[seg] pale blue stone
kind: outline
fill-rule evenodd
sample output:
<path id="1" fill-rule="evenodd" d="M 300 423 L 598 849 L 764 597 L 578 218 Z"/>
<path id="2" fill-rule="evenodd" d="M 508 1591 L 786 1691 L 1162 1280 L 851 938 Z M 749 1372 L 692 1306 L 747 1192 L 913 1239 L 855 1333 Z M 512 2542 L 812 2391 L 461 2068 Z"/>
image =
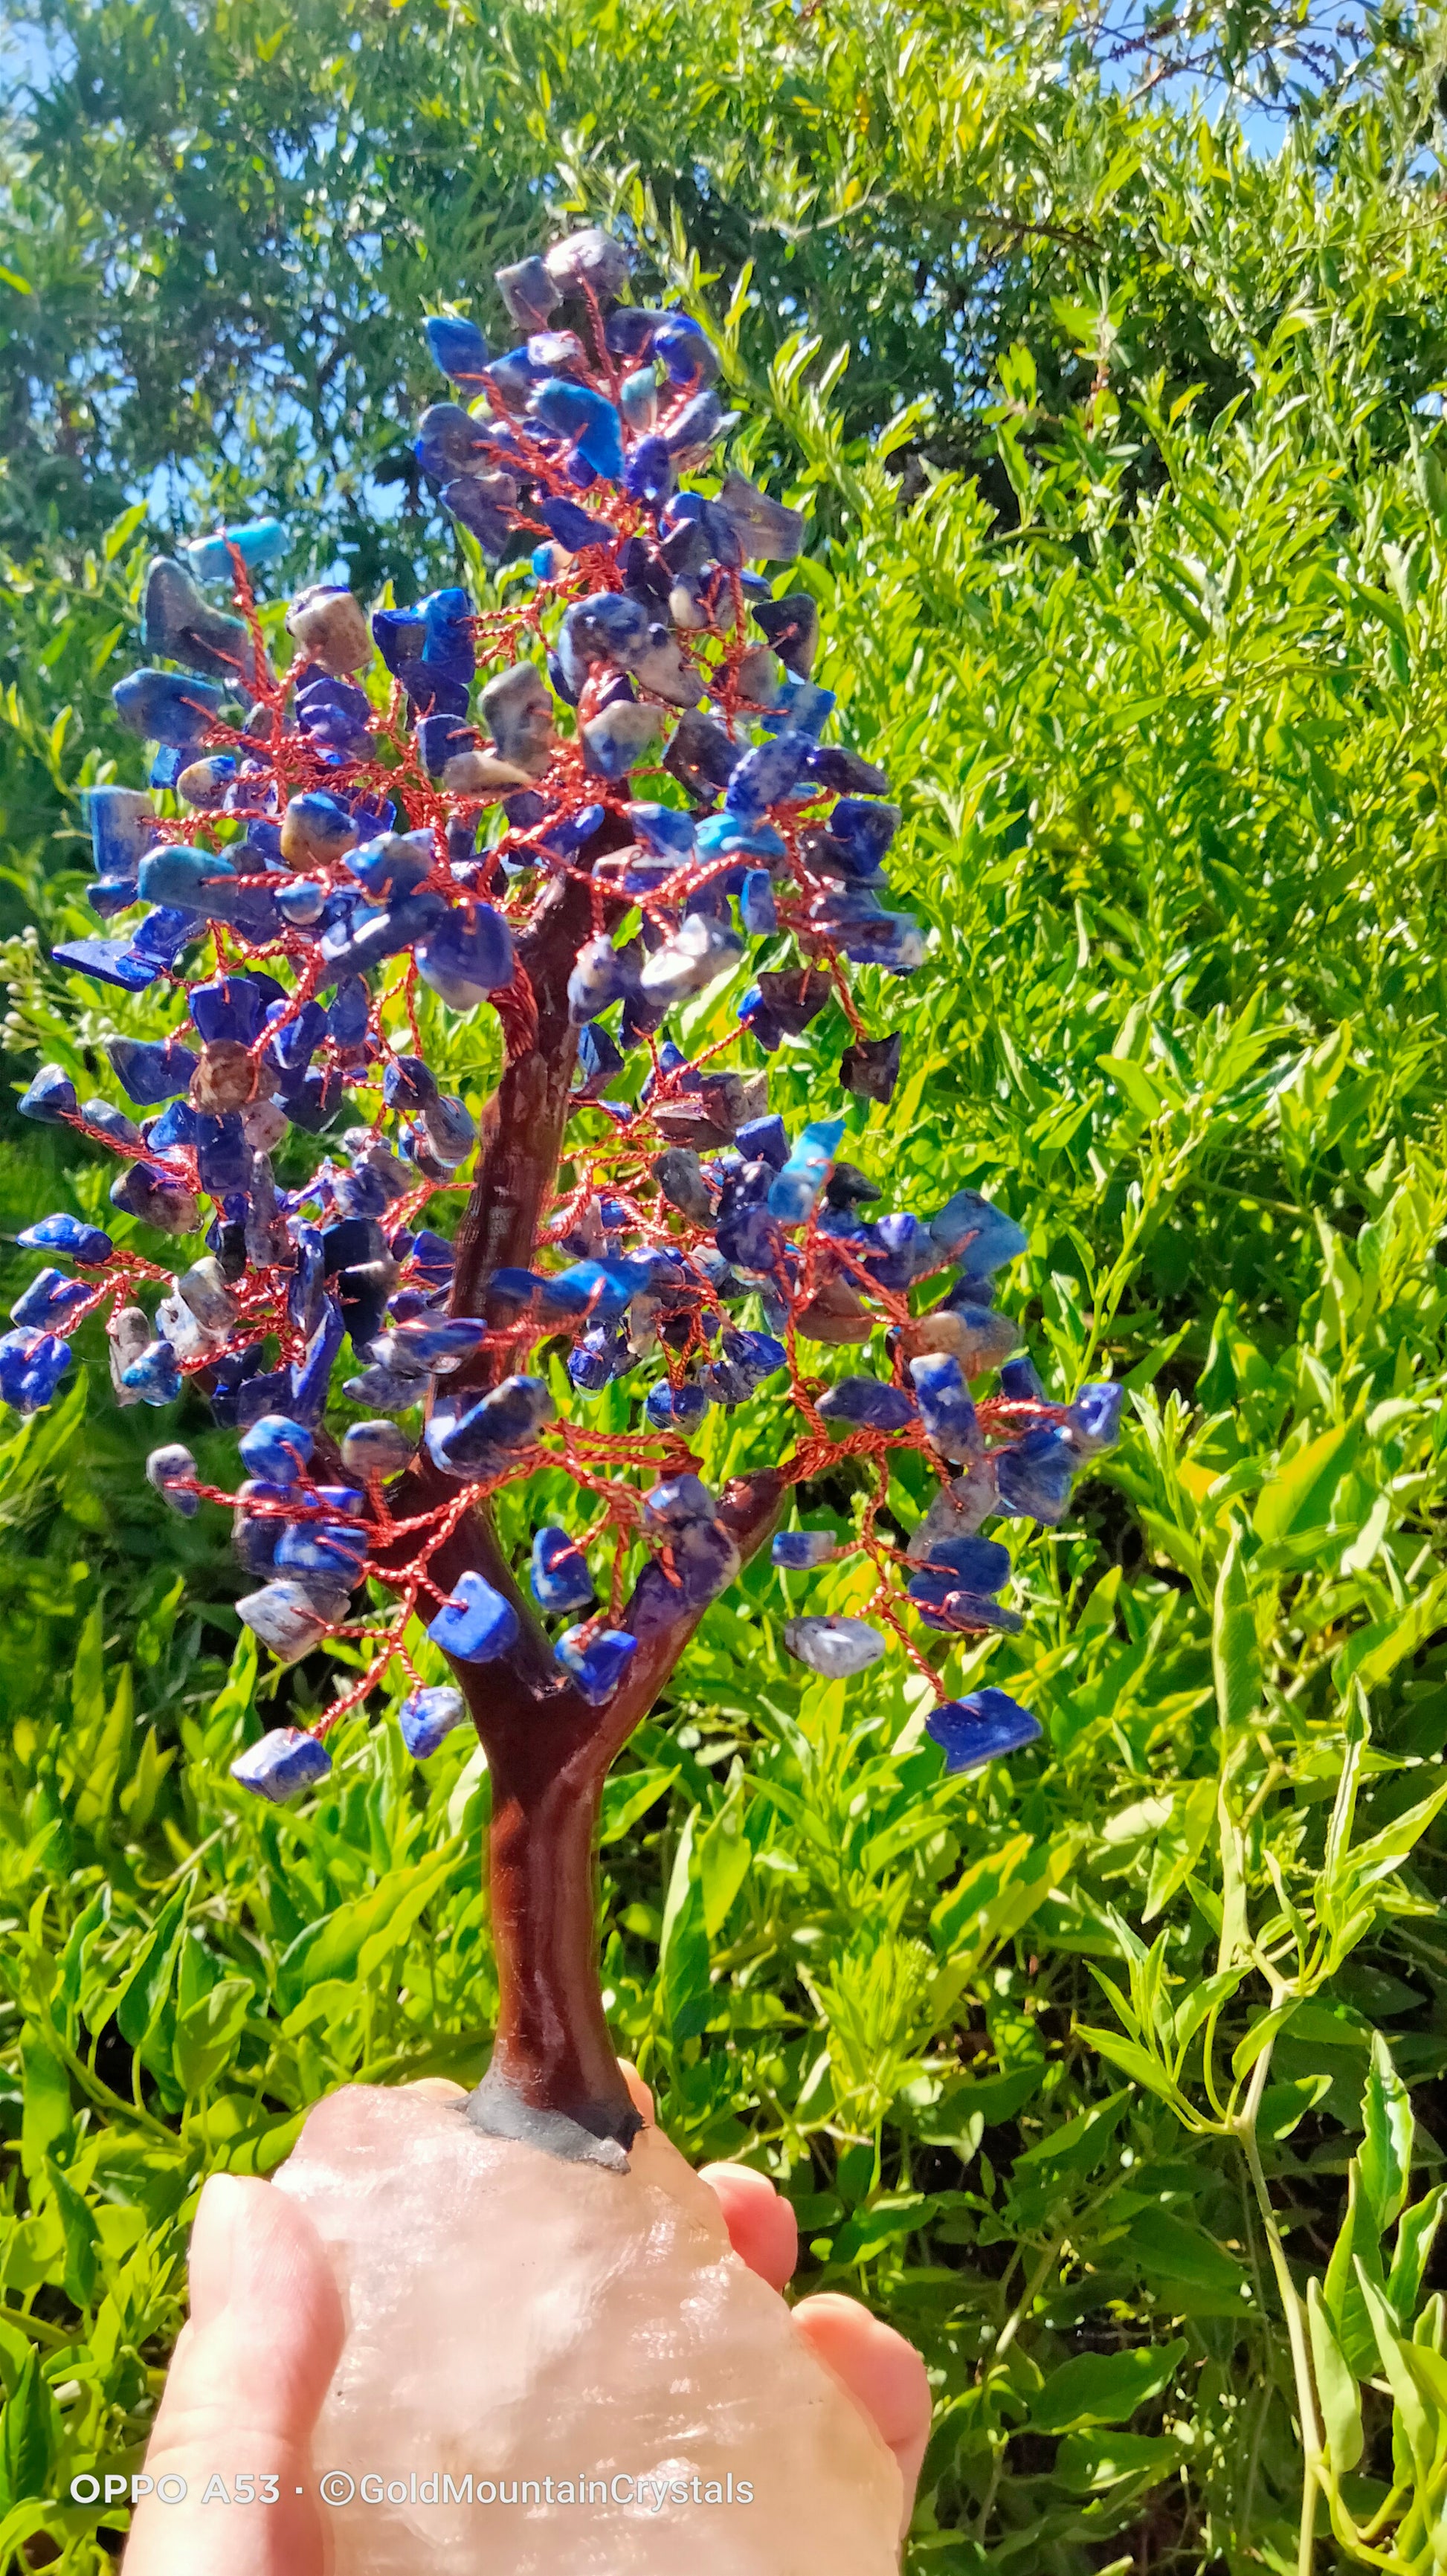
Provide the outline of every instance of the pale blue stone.
<path id="1" fill-rule="evenodd" d="M 882 1633 L 865 1621 L 840 1616 L 806 1616 L 786 1622 L 782 1633 L 787 1650 L 797 1659 L 826 1678 L 836 1681 L 865 1671 L 885 1653 L 886 1641 Z"/>
<path id="2" fill-rule="evenodd" d="M 326 1777 L 333 1766 L 325 1747 L 317 1738 L 294 1726 L 272 1729 L 231 1764 L 231 1776 L 239 1785 L 275 1803 L 285 1802 Z"/>
<path id="3" fill-rule="evenodd" d="M 845 1128 L 842 1119 L 812 1122 L 802 1130 L 784 1166 L 770 1186 L 767 1201 L 768 1210 L 782 1225 L 803 1223 L 813 1211 L 826 1182 Z"/>
<path id="4" fill-rule="evenodd" d="M 399 1725 L 407 1749 L 416 1759 L 426 1759 L 438 1749 L 447 1736 L 467 1721 L 467 1709 L 462 1693 L 450 1686 L 419 1686 L 405 1698 L 399 1710 Z"/>
<path id="5" fill-rule="evenodd" d="M 289 541 L 285 529 L 274 517 L 258 521 L 229 525 L 207 538 L 185 542 L 181 549 L 193 578 L 200 580 L 230 580 L 233 576 L 232 547 L 239 554 L 249 573 L 284 559 Z"/>

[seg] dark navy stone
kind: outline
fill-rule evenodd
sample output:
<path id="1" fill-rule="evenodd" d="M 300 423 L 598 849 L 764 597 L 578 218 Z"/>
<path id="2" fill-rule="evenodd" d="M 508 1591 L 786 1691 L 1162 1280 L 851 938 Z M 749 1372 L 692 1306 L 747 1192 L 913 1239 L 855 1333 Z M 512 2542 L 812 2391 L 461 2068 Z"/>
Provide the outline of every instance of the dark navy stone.
<path id="1" fill-rule="evenodd" d="M 917 1418 L 915 1404 L 904 1390 L 873 1378 L 846 1377 L 828 1387 L 818 1401 L 818 1410 L 824 1419 L 854 1426 L 889 1431 L 903 1430 Z"/>
<path id="2" fill-rule="evenodd" d="M 789 1157 L 790 1140 L 781 1118 L 775 1114 L 766 1114 L 745 1122 L 738 1127 L 736 1137 L 737 1148 L 747 1161 L 763 1161 L 780 1171 Z"/>
<path id="3" fill-rule="evenodd" d="M 112 695 L 119 720 L 132 731 L 172 749 L 189 751 L 200 746 L 222 709 L 223 691 L 205 680 L 182 674 L 142 668 L 114 686 Z"/>
<path id="4" fill-rule="evenodd" d="M 604 327 L 604 342 L 611 355 L 636 363 L 651 354 L 655 334 L 673 318 L 661 311 L 637 306 L 620 306 L 609 315 Z"/>
<path id="5" fill-rule="evenodd" d="M 187 1000 L 191 1018 L 205 1046 L 228 1041 L 250 1047 L 260 1032 L 267 1000 L 274 997 L 263 990 L 261 980 L 234 974 L 194 987 Z"/>
<path id="6" fill-rule="evenodd" d="M 567 1630 L 555 1646 L 556 1659 L 572 1679 L 577 1690 L 590 1705 L 601 1706 L 614 1695 L 637 1648 L 638 1640 L 631 1632 L 607 1629 L 590 1633 L 586 1626 Z"/>
<path id="7" fill-rule="evenodd" d="M 1056 1525 L 1064 1514 L 1074 1476 L 1079 1470 L 1080 1460 L 1063 1428 L 1055 1425 L 1043 1425 L 1028 1431 L 1016 1442 L 995 1451 L 997 1488 L 1003 1508 L 1016 1516 L 1033 1518 L 1047 1525 Z"/>
<path id="8" fill-rule="evenodd" d="M 530 407 L 542 421 L 572 441 L 585 462 L 611 481 L 621 479 L 624 469 L 622 426 L 614 405 L 590 387 L 561 376 L 550 376 L 535 388 Z"/>
<path id="9" fill-rule="evenodd" d="M 723 409 L 716 392 L 710 387 L 695 395 L 671 424 L 667 434 L 670 451 L 677 459 L 693 449 L 705 449 L 711 445 L 723 426 Z"/>
<path id="10" fill-rule="evenodd" d="M 754 1203 L 720 1219 L 715 1233 L 719 1250 L 731 1265 L 743 1271 L 762 1273 L 779 1272 L 783 1267 L 784 1241 L 779 1224 L 764 1205 Z"/>
<path id="11" fill-rule="evenodd" d="M 1015 1221 L 976 1191 L 962 1189 L 930 1220 L 929 1231 L 942 1261 L 966 1261 L 971 1275 L 988 1275 L 1028 1249 L 1028 1235 Z"/>
<path id="12" fill-rule="evenodd" d="M 46 1267 L 28 1284 L 10 1310 L 12 1321 L 18 1325 L 47 1330 L 62 1327 L 68 1314 L 88 1300 L 94 1292 L 86 1283 L 73 1280 L 55 1267 Z"/>
<path id="13" fill-rule="evenodd" d="M 476 387 L 488 362 L 489 353 L 485 339 L 475 323 L 450 316 L 428 318 L 423 326 L 430 352 L 440 371 L 457 383 Z"/>
<path id="14" fill-rule="evenodd" d="M 576 503 L 563 496 L 546 496 L 535 503 L 535 512 L 559 544 L 572 554 L 590 545 L 614 545 L 614 531 L 606 522 L 592 517 Z"/>
<path id="15" fill-rule="evenodd" d="M 732 741 L 723 727 L 696 708 L 683 711 L 663 758 L 663 766 L 696 798 L 706 803 L 727 784 L 744 756 L 744 745 Z"/>
<path id="16" fill-rule="evenodd" d="M 1041 1738 L 1042 1730 L 1036 1717 L 999 1688 L 984 1687 L 958 1700 L 946 1702 L 936 1707 L 927 1719 L 925 1731 L 944 1753 L 946 1772 L 953 1774 L 973 1770 L 988 1761 L 1020 1750 Z"/>
<path id="17" fill-rule="evenodd" d="M 97 1267 L 109 1259 L 114 1249 L 112 1238 L 104 1231 L 63 1211 L 41 1219 L 16 1237 L 21 1248 L 55 1251 L 65 1254 L 83 1267 Z"/>
<path id="18" fill-rule="evenodd" d="M 114 1036 L 102 1042 L 111 1067 L 129 1096 L 140 1105 L 155 1105 L 187 1090 L 200 1062 L 195 1053 L 174 1037 L 161 1042 L 144 1042 Z"/>
<path id="19" fill-rule="evenodd" d="M 648 436 L 638 441 L 628 459 L 624 475 L 624 486 L 630 498 L 651 509 L 657 510 L 673 491 L 675 479 L 674 465 L 665 439 L 655 436 Z"/>
<path id="20" fill-rule="evenodd" d="M 570 1534 L 560 1527 L 550 1526 L 539 1530 L 534 1537 L 531 1558 L 530 1581 L 534 1597 L 546 1612 L 562 1612 L 589 1607 L 595 1595 L 586 1559 Z"/>
<path id="21" fill-rule="evenodd" d="M 251 1148 L 246 1141 L 240 1113 L 220 1115 L 197 1113 L 195 1125 L 195 1144 L 199 1185 L 214 1199 L 247 1186 L 253 1157 Z"/>
<path id="22" fill-rule="evenodd" d="M 284 1075 L 298 1077 L 304 1072 L 314 1051 L 328 1032 L 326 1009 L 315 1000 L 307 1000 L 289 1017 L 279 1017 L 267 1050 L 267 1059 Z M 282 1004 L 281 1010 L 284 1015 L 290 1006 Z"/>
<path id="23" fill-rule="evenodd" d="M 240 1393 L 243 1385 L 256 1377 L 261 1370 L 263 1354 L 260 1344 L 254 1344 L 239 1352 L 227 1352 L 212 1364 L 210 1402 L 213 1417 L 219 1428 L 232 1429 L 237 1426 Z"/>
<path id="24" fill-rule="evenodd" d="M 466 1722 L 467 1712 L 462 1693 L 448 1686 L 434 1685 L 414 1688 L 399 1708 L 399 1726 L 407 1749 L 418 1759 L 427 1759 L 454 1729 Z"/>
<path id="25" fill-rule="evenodd" d="M 663 361 L 671 384 L 676 387 L 711 383 L 719 374 L 719 360 L 711 344 L 692 317 L 680 312 L 671 312 L 665 315 L 653 343 L 654 354 Z"/>
<path id="26" fill-rule="evenodd" d="M 384 1073 L 383 1094 L 386 1105 L 391 1109 L 412 1113 L 419 1111 L 438 1097 L 438 1086 L 435 1078 L 421 1058 L 410 1055 L 400 1055 L 389 1059 Z"/>
<path id="27" fill-rule="evenodd" d="M 427 1629 L 428 1636 L 448 1655 L 459 1661 L 484 1662 L 497 1659 L 511 1648 L 518 1634 L 517 1615 L 508 1602 L 480 1574 L 469 1571 L 460 1577 L 455 1588 Z"/>
<path id="28" fill-rule="evenodd" d="M 159 968 L 135 954 L 128 940 L 82 939 L 57 945 L 51 952 L 54 963 L 126 992 L 143 990 L 156 978 Z"/>
<path id="29" fill-rule="evenodd" d="M 244 1429 L 264 1416 L 289 1406 L 292 1400 L 292 1372 L 283 1367 L 268 1371 L 261 1370 L 244 1381 L 238 1389 L 234 1414 L 235 1423 Z"/>
<path id="30" fill-rule="evenodd" d="M 151 968 L 173 966 L 181 951 L 205 929 L 205 916 L 187 908 L 164 906 L 151 910 L 133 930 L 130 943 L 130 958 Z"/>
<path id="31" fill-rule="evenodd" d="M 71 1079 L 60 1066 L 48 1065 L 41 1068 L 17 1103 L 19 1113 L 39 1123 L 61 1125 L 77 1111 L 77 1096 Z"/>
<path id="32" fill-rule="evenodd" d="M 293 1363 L 289 1375 L 291 1409 L 298 1418 L 310 1423 L 320 1423 L 329 1391 L 332 1372 L 346 1329 L 338 1301 L 329 1296 L 325 1301 L 322 1316 L 312 1336 L 301 1363 Z"/>
<path id="33" fill-rule="evenodd" d="M 338 982 L 332 1000 L 326 1009 L 327 1031 L 334 1042 L 343 1047 L 357 1047 L 365 1039 L 369 1023 L 370 997 L 364 979 L 358 974 L 348 974 Z"/>

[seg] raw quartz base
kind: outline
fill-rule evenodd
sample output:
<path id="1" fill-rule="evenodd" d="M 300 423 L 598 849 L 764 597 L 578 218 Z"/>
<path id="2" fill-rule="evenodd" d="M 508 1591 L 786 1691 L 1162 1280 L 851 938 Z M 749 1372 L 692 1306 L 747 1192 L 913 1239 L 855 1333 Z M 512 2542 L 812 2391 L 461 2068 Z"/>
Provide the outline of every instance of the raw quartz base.
<path id="1" fill-rule="evenodd" d="M 349 2336 L 314 2439 L 314 2467 L 401 2484 L 437 2478 L 437 2502 L 352 2503 L 325 2513 L 334 2576 L 680 2576 L 879 2576 L 895 2576 L 902 2482 L 891 2454 L 840 2384 L 797 2335 L 783 2301 L 732 2254 L 716 2197 L 655 2129 L 642 2132 L 625 2176 L 477 2133 L 450 2100 L 358 2086 L 317 2107 L 277 2182 L 304 2206 L 325 2243 L 343 2294 Z M 467 2476 L 517 2490 L 519 2502 L 444 2503 L 440 2479 Z M 692 2481 L 728 2492 L 751 2485 L 752 2502 L 692 2502 Z M 545 2501 L 552 2485 L 593 2481 L 593 2502 Z M 691 2501 L 653 2504 L 659 2487 L 687 2481 Z M 657 2481 L 646 2502 L 623 2481 Z M 596 2494 L 619 2480 L 619 2502 Z"/>

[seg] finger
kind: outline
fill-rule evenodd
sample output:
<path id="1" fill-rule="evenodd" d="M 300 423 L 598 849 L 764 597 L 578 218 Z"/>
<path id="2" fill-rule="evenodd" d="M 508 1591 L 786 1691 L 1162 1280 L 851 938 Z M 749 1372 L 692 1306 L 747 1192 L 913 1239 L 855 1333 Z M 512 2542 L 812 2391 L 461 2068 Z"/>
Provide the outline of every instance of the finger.
<path id="1" fill-rule="evenodd" d="M 625 2059 L 619 2059 L 619 2068 L 635 2108 L 647 2124 L 652 2125 L 656 2116 L 653 2092 L 639 2075 L 633 2063 Z"/>
<path id="2" fill-rule="evenodd" d="M 821 2292 L 796 2304 L 792 2312 L 795 2326 L 874 2423 L 898 2462 L 905 2487 L 901 2534 L 907 2532 L 931 2424 L 931 2395 L 922 2357 L 901 2335 L 872 2316 L 860 2303 L 837 2293 Z"/>
<path id="3" fill-rule="evenodd" d="M 798 2261 L 798 2227 L 792 2207 L 763 2173 L 740 2164 L 714 2163 L 700 2168 L 701 2175 L 718 2197 L 733 2249 L 747 2266 L 780 2292 L 792 2277 Z"/>
<path id="4" fill-rule="evenodd" d="M 441 2100 L 461 2100 L 466 2098 L 466 2088 L 452 2080 L 440 2077 L 418 2079 L 404 2090 L 414 2095 Z"/>
<path id="5" fill-rule="evenodd" d="M 339 2355 L 344 2331 L 341 2301 L 316 2231 L 297 2203 L 260 2180 L 218 2174 L 207 2182 L 198 2205 L 191 2244 L 191 2319 L 178 2341 L 144 2466 L 153 2483 L 184 2481 L 184 2498 L 169 2503 L 153 2492 L 139 2503 L 125 2557 L 125 2576 L 232 2576 L 321 2576 L 322 2532 L 310 2454 L 311 2433 Z M 235 2502 L 236 2479 L 251 2476 L 260 2498 L 264 2481 L 275 2480 L 276 2501 Z"/>

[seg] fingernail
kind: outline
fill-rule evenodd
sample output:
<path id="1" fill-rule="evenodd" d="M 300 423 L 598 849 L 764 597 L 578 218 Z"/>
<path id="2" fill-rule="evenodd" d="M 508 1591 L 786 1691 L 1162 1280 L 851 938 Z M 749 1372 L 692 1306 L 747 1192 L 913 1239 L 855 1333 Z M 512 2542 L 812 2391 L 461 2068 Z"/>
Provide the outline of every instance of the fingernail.
<path id="1" fill-rule="evenodd" d="M 192 2226 L 189 2263 L 191 2319 L 198 2328 L 207 2326 L 227 2308 L 233 2295 L 237 2234 L 246 2188 L 241 2179 L 224 2173 L 212 2175 L 203 2187 Z"/>

